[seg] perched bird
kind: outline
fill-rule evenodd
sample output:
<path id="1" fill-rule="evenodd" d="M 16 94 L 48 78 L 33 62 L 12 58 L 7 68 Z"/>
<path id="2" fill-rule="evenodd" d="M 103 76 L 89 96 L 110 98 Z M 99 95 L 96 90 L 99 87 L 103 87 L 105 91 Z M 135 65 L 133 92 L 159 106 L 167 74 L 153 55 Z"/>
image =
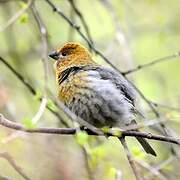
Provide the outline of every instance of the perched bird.
<path id="1" fill-rule="evenodd" d="M 103 66 L 96 63 L 92 58 L 91 54 L 86 48 L 81 45 L 77 43 L 71 42 L 73 43 L 67 43 L 60 48 L 56 50 L 48 55 L 55 60 L 57 60 L 56 65 L 56 79 L 58 86 L 58 96 L 61 101 L 73 112 L 79 117 L 96 127 L 100 128 L 105 126 L 108 127 L 122 127 L 130 125 L 135 122 L 135 116 L 136 112 L 135 105 L 135 91 L 131 85 L 122 75 L 112 68 Z M 145 139 L 137 137 L 137 139 L 147 153 L 157 156 L 155 152 Z"/>

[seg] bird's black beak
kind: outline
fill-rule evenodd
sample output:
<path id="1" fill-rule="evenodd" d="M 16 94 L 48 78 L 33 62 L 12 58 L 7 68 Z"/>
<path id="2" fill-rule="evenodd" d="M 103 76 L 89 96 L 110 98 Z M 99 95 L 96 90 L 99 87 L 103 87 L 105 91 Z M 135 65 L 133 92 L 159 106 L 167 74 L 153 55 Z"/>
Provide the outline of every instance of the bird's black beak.
<path id="1" fill-rule="evenodd" d="M 52 51 L 54 52 L 51 52 L 48 56 L 55 60 L 58 60 L 60 56 L 60 53 L 56 51 Z"/>

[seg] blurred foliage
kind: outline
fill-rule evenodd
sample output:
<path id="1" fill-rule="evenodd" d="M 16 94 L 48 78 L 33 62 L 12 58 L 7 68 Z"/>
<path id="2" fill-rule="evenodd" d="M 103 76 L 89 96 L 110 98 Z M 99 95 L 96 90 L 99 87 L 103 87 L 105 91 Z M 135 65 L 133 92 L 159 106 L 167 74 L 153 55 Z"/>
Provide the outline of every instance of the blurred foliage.
<path id="1" fill-rule="evenodd" d="M 150 62 L 155 59 L 174 54 L 180 50 L 179 44 L 180 40 L 180 5 L 179 0 L 175 0 L 171 1 L 167 0 L 114 0 L 110 1 L 100 0 L 75 0 L 76 5 L 82 14 L 87 24 L 95 46 L 117 67 L 121 70 L 125 71 L 142 64 Z M 88 153 L 88 164 L 91 169 L 94 179 L 112 180 L 116 178 L 119 171 L 123 179 L 134 179 L 121 144 L 114 138 L 100 138 L 88 137 L 84 132 L 79 132 L 75 137 L 69 136 L 26 134 L 17 132 L 1 127 L 0 136 L 0 145 L 1 151 L 9 152 L 26 174 L 33 180 L 37 179 L 52 180 L 52 179 L 77 180 L 89 179 L 86 163 L 81 148 L 85 146 Z M 38 123 L 34 125 L 31 121 L 38 110 L 40 103 L 39 99 L 42 97 L 44 90 L 44 72 L 42 60 L 42 46 L 41 35 L 31 9 L 28 9 L 25 13 L 20 16 L 13 24 L 0 33 L 0 56 L 9 62 L 17 71 L 23 75 L 26 79 L 36 90 L 36 96 L 33 97 L 24 85 L 0 62 L 0 112 L 9 119 L 21 123 L 30 128 L 43 126 L 52 127 L 62 126 L 58 119 L 50 112 L 47 109 Z M 180 108 L 180 88 L 179 81 L 180 73 L 179 69 L 180 65 L 180 58 L 175 58 L 138 71 L 128 76 L 132 80 L 148 99 L 167 106 Z M 87 46 L 81 37 L 59 16 L 52 9 L 46 2 L 46 0 L 35 0 L 35 5 L 47 29 L 48 37 L 48 52 L 68 41 L 77 41 Z M 156 158 L 146 155 L 140 148 L 139 144 L 132 138 L 127 138 L 129 147 L 137 158 L 144 160 L 155 167 L 171 157 L 171 153 L 167 144 L 158 142 L 152 143 L 158 154 Z M 0 27 L 4 27 L 10 18 L 27 5 L 24 1 L 18 0 L 0 0 Z M 173 132 L 179 134 L 179 119 L 180 115 L 179 111 L 167 108 L 163 108 L 159 106 L 157 109 L 163 118 L 167 119 L 167 125 L 173 129 Z M 81 30 L 85 33 L 82 23 L 72 9 L 67 0 L 52 0 L 63 12 L 77 24 L 81 26 Z M 174 158 L 170 163 L 163 167 L 161 171 L 168 179 L 177 179 L 180 175 L 179 169 L 180 165 L 178 158 Z M 23 179 L 13 168 L 8 162 L 1 158 L 0 163 L 1 175 L 7 176 L 11 179 Z M 56 97 L 56 89 L 55 78 L 52 60 L 48 60 L 48 66 L 49 70 L 48 75 L 48 88 Z M 149 118 L 155 118 L 147 105 L 139 97 L 138 105 Z M 55 105 L 48 96 L 48 108 L 58 111 Z M 106 64 L 102 59 L 94 54 L 94 58 L 101 64 Z M 146 175 L 149 173 L 142 168 L 142 174 Z"/>

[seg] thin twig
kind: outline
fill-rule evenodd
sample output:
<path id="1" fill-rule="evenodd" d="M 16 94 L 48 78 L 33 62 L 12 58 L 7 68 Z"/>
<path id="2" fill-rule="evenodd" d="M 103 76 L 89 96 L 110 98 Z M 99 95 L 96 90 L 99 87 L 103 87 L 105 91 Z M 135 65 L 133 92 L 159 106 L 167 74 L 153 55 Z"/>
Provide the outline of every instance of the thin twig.
<path id="1" fill-rule="evenodd" d="M 150 177 L 154 176 L 158 177 L 159 180 L 167 180 L 167 178 L 161 173 L 156 169 L 153 167 L 149 165 L 149 164 L 142 160 L 135 158 L 134 159 L 136 162 L 137 163 L 144 168 L 148 170 L 149 174 L 150 172 L 152 176 Z M 148 179 L 146 177 L 148 176 L 144 177 L 144 179 Z"/>
<path id="2" fill-rule="evenodd" d="M 86 145 L 80 146 L 82 147 L 81 150 L 82 148 L 82 153 L 84 157 L 85 165 L 87 171 L 88 177 L 89 180 L 93 180 L 94 179 L 92 171 L 90 166 L 89 165 L 89 156 Z"/>
<path id="3" fill-rule="evenodd" d="M 33 122 L 36 123 L 42 116 L 45 110 L 47 103 L 47 97 L 48 81 L 48 61 L 47 56 L 48 58 L 47 45 L 47 31 L 45 26 L 36 8 L 34 4 L 33 4 L 31 8 L 36 22 L 37 23 L 40 34 L 41 35 L 42 47 L 41 53 L 44 72 L 44 94 L 42 99 L 41 102 L 39 109 L 35 116 L 34 118 L 33 116 Z"/>
<path id="4" fill-rule="evenodd" d="M 12 179 L 6 176 L 0 174 L 0 180 L 12 180 Z"/>
<path id="5" fill-rule="evenodd" d="M 16 162 L 10 154 L 6 152 L 0 152 L 0 157 L 6 159 L 17 172 L 26 180 L 30 180 L 32 178 L 30 178 L 24 173 L 22 169 Z"/>
<path id="6" fill-rule="evenodd" d="M 36 91 L 30 83 L 16 70 L 4 59 L 1 57 L 0 56 L 0 61 L 16 76 L 25 87 L 29 90 L 31 94 L 35 96 L 36 95 Z M 45 107 L 51 112 L 61 121 L 63 125 L 67 126 L 67 124 L 59 114 L 59 113 L 55 111 L 48 106 Z M 41 101 L 42 98 L 41 97 L 37 100 Z"/>
<path id="7" fill-rule="evenodd" d="M 152 111 L 155 115 L 157 119 L 160 118 L 160 115 L 156 108 L 155 108 L 148 98 L 144 96 L 144 95 L 137 87 L 126 78 L 128 82 L 130 82 L 131 84 L 134 88 L 144 100 L 149 106 L 150 107 Z M 172 136 L 171 132 L 170 134 L 170 129 L 166 127 L 164 123 L 162 122 L 159 123 L 165 135 L 170 136 Z M 170 149 L 171 149 L 172 154 L 176 154 L 176 152 L 172 145 L 171 145 Z M 124 77 L 126 77 L 125 75 Z"/>
<path id="8" fill-rule="evenodd" d="M 74 113 L 66 106 L 65 107 L 64 103 L 59 100 L 57 100 L 57 98 L 52 97 L 54 102 L 55 102 L 59 109 L 63 111 L 68 118 L 72 120 L 72 122 L 76 122 L 82 126 L 83 126 L 87 128 L 93 132 L 98 134 L 102 132 L 102 130 L 97 128 L 93 125 L 83 119 L 79 117 Z"/>
<path id="9" fill-rule="evenodd" d="M 171 55 L 160 58 L 152 61 L 148 63 L 142 65 L 138 65 L 136 68 L 128 70 L 128 71 L 121 73 L 124 75 L 125 75 L 136 72 L 143 69 L 151 66 L 165 61 L 172 60 L 180 56 L 180 52 L 177 52 Z"/>
<path id="10" fill-rule="evenodd" d="M 67 37 L 68 41 L 73 41 L 74 37 L 74 34 L 75 32 L 73 28 L 72 29 L 70 25 L 69 27 L 69 28 L 68 32 L 69 30 L 68 34 L 68 39 Z M 70 12 L 70 20 L 73 22 L 77 21 L 76 20 L 76 16 L 74 15 L 75 13 L 73 8 L 71 5 L 70 9 L 71 7 Z"/>
<path id="11" fill-rule="evenodd" d="M 136 180 L 142 180 L 140 173 L 136 164 L 135 163 L 134 159 L 126 143 L 125 139 L 126 138 L 122 136 L 122 137 L 118 139 L 120 140 L 125 152 L 130 165 L 136 178 Z"/>
<path id="12" fill-rule="evenodd" d="M 148 100 L 156 107 L 160 107 L 166 109 L 172 110 L 175 111 L 180 112 L 180 108 L 174 107 L 167 105 L 155 102 L 151 100 Z"/>
<path id="13" fill-rule="evenodd" d="M 9 3 L 9 2 L 14 2 L 14 0 L 0 0 L 0 3 Z M 19 1 L 22 1 L 22 0 L 19 0 Z M 18 1 L 18 0 L 17 0 Z"/>
<path id="14" fill-rule="evenodd" d="M 36 124 L 40 119 L 44 113 L 46 106 L 47 102 L 47 98 L 42 98 L 39 108 L 38 112 L 34 115 L 32 119 L 32 123 Z"/>
<path id="15" fill-rule="evenodd" d="M 35 90 L 29 82 L 28 84 L 28 81 L 17 71 L 4 59 L 1 57 L 0 56 L 0 61 L 7 67 L 8 67 L 9 70 L 19 79 L 22 84 L 23 82 L 23 86 L 24 84 L 33 95 L 36 95 L 36 91 Z"/>
<path id="16" fill-rule="evenodd" d="M 169 164 L 173 162 L 171 161 L 173 161 L 180 157 L 178 153 L 175 157 L 174 155 L 171 156 L 167 159 L 158 165 L 152 168 L 156 169 L 154 170 L 157 171 L 163 170 L 163 168 L 167 166 Z M 153 174 L 148 174 L 148 176 L 147 174 L 145 178 L 148 180 L 151 180 L 153 178 Z"/>
<path id="17" fill-rule="evenodd" d="M 122 180 L 122 174 L 121 170 L 117 169 L 116 170 L 115 180 Z"/>
<path id="18" fill-rule="evenodd" d="M 25 6 L 19 11 L 9 19 L 7 23 L 2 27 L 0 27 L 0 32 L 4 31 L 5 29 L 6 31 L 6 27 L 7 28 L 11 25 L 24 13 L 30 8 L 33 3 L 34 0 L 29 0 L 27 4 L 25 5 L 27 6 Z"/>
<path id="19" fill-rule="evenodd" d="M 119 20 L 119 17 L 115 8 L 113 5 L 113 2 L 110 0 L 103 0 L 101 1 L 100 1 L 107 10 L 108 13 L 112 16 L 112 20 L 113 20 L 116 32 L 115 33 L 116 37 L 115 37 L 118 44 L 121 45 L 121 52 L 120 52 L 126 64 L 127 63 L 131 63 L 132 61 L 132 55 L 128 41 L 128 40 L 124 32 L 123 33 L 123 29 Z"/>
<path id="20" fill-rule="evenodd" d="M 89 28 L 84 18 L 84 17 L 80 11 L 77 7 L 74 1 L 75 0 L 68 0 L 68 1 L 72 7 L 74 11 L 77 15 L 81 21 L 86 33 L 86 34 L 89 39 L 90 43 L 93 44 L 93 41 L 90 33 Z"/>
<path id="21" fill-rule="evenodd" d="M 152 120 L 146 120 L 144 123 L 144 121 L 141 123 L 130 125 L 125 127 L 124 130 L 127 130 L 125 131 L 130 130 L 137 130 L 142 128 L 151 126 L 162 123 L 163 122 L 167 122 L 167 120 L 165 119 L 159 120 L 156 119 Z"/>

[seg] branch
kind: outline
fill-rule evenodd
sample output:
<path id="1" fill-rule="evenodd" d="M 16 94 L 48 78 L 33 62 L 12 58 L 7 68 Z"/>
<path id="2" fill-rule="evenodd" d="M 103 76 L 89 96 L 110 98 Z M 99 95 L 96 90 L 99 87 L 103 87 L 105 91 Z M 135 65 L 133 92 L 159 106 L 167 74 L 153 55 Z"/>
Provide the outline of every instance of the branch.
<path id="1" fill-rule="evenodd" d="M 69 31 L 68 34 L 68 39 L 67 37 L 68 41 L 73 41 L 74 37 L 74 32 L 75 32 L 73 28 L 72 29 L 70 25 L 68 31 Z M 69 8 L 71 8 L 69 13 L 70 13 L 69 17 L 71 20 L 71 21 L 75 23 L 76 21 L 75 13 L 72 6 Z"/>
<path id="2" fill-rule="evenodd" d="M 118 139 L 120 140 L 125 152 L 130 165 L 136 178 L 136 180 L 142 180 L 140 173 L 137 166 L 136 165 L 133 157 L 126 143 L 125 138 L 126 137 L 122 137 Z"/>
<path id="3" fill-rule="evenodd" d="M 160 118 L 160 114 L 159 113 L 148 98 L 147 99 L 144 95 L 137 87 L 126 78 L 128 82 L 130 82 L 131 84 L 134 88 L 140 95 L 149 106 L 154 114 L 155 114 L 156 118 Z M 164 123 L 162 122 L 160 122 L 160 126 L 163 130 L 165 135 L 168 136 L 172 136 L 171 132 L 170 134 L 170 129 L 166 127 Z M 171 148 L 171 152 L 174 154 L 176 154 L 176 152 L 174 148 L 172 147 L 174 146 L 169 147 Z"/>
<path id="4" fill-rule="evenodd" d="M 33 4 L 31 8 L 32 11 L 36 22 L 40 33 L 41 39 L 42 49 L 41 51 L 42 55 L 42 60 L 44 71 L 44 94 L 38 111 L 35 115 L 32 120 L 32 122 L 37 123 L 40 119 L 42 116 L 44 112 L 47 105 L 47 99 L 48 81 L 48 67 L 47 60 L 48 62 L 47 56 L 48 52 L 47 54 L 47 31 L 43 21 L 42 20 L 34 4 Z"/>
<path id="5" fill-rule="evenodd" d="M 70 4 L 72 8 L 77 15 L 81 21 L 86 33 L 89 40 L 92 45 L 93 43 L 93 42 L 89 29 L 87 24 L 84 18 L 84 17 L 80 11 L 76 6 L 74 0 L 68 0 L 68 1 Z"/>
<path id="6" fill-rule="evenodd" d="M 14 2 L 14 0 L 0 0 L 0 3 L 5 3 Z M 20 1 L 22 0 L 19 0 Z M 17 0 L 17 1 L 18 1 L 18 0 Z"/>
<path id="7" fill-rule="evenodd" d="M 0 115 L 0 123 L 1 125 L 11 129 L 17 130 L 30 133 L 37 133 L 52 134 L 56 134 L 71 135 L 75 135 L 78 130 L 79 129 L 73 128 L 48 128 L 44 127 L 32 129 L 29 129 L 22 125 L 18 123 L 13 122 L 7 119 L 1 114 Z M 180 145 L 180 139 L 178 136 L 177 138 L 166 136 L 158 135 L 150 134 L 152 133 L 133 131 L 118 131 L 120 132 L 112 133 L 107 133 L 108 136 L 121 137 L 121 136 L 140 137 L 154 140 L 167 142 L 175 144 Z M 90 130 L 86 130 L 86 132 L 89 134 L 87 135 L 104 136 L 106 135 L 101 131 L 97 131 L 97 133 L 94 132 Z M 119 134 L 121 135 L 118 135 Z"/>
<path id="8" fill-rule="evenodd" d="M 35 90 L 31 85 L 32 84 L 28 83 L 26 79 L 17 71 L 4 59 L 1 57 L 0 56 L 0 61 L 7 67 L 8 67 L 9 70 L 20 80 L 22 84 L 26 86 L 30 92 L 34 95 L 36 95 L 36 91 Z"/>
<path id="9" fill-rule="evenodd" d="M 50 0 L 46 0 L 46 2 L 50 5 L 54 12 L 57 12 L 70 26 L 76 30 L 78 34 L 83 38 L 88 45 L 90 49 L 91 49 L 102 58 L 111 66 L 115 69 L 121 73 L 116 67 L 116 66 L 113 65 L 101 52 L 94 47 L 88 39 L 82 32 L 80 29 L 80 26 L 75 25 L 62 11 L 53 4 Z"/>
<path id="10" fill-rule="evenodd" d="M 6 152 L 0 152 L 0 157 L 6 159 L 17 172 L 26 180 L 30 180 L 30 178 L 23 172 L 22 168 L 18 165 L 17 164 L 15 160 L 14 160 L 12 156 L 10 156 L 10 154 Z"/>
<path id="11" fill-rule="evenodd" d="M 24 86 L 28 89 L 31 94 L 35 96 L 36 95 L 36 91 L 30 83 L 28 83 L 27 79 L 26 79 L 17 71 L 5 60 L 1 57 L 0 56 L 0 61 L 16 76 Z M 67 124 L 59 114 L 59 113 L 53 110 L 48 106 L 45 107 L 52 113 L 61 121 L 63 125 L 67 126 Z M 39 100 L 40 102 L 42 98 L 39 98 Z"/>
<path id="12" fill-rule="evenodd" d="M 174 107 L 163 104 L 158 103 L 150 100 L 151 103 L 156 107 L 161 107 L 162 108 L 171 110 L 175 111 L 180 112 L 180 108 L 176 107 Z"/>
<path id="13" fill-rule="evenodd" d="M 128 71 L 121 73 L 124 75 L 125 75 L 136 72 L 143 69 L 159 63 L 169 60 L 172 60 L 180 56 L 180 52 L 177 52 L 171 55 L 160 58 L 152 61 L 148 63 L 142 65 L 138 65 L 136 68 L 128 70 Z"/>
<path id="14" fill-rule="evenodd" d="M 89 180 L 94 180 L 93 174 L 91 168 L 89 164 L 89 160 L 90 156 L 88 152 L 87 147 L 86 145 L 82 145 L 84 146 L 80 146 L 82 151 L 83 156 L 86 169 L 88 177 Z"/>
<path id="15" fill-rule="evenodd" d="M 34 1 L 35 0 L 29 0 L 26 6 L 24 7 L 19 11 L 12 17 L 10 18 L 6 24 L 2 27 L 0 27 L 0 32 L 4 31 L 4 30 L 14 23 L 18 18 L 30 8 Z"/>
<path id="16" fill-rule="evenodd" d="M 151 177 L 156 177 L 157 178 L 160 180 L 167 180 L 167 178 L 160 172 L 159 171 L 159 170 L 150 165 L 144 161 L 136 158 L 133 160 L 140 165 L 142 167 L 146 169 L 147 169 L 150 174 Z M 152 178 L 151 179 L 146 177 L 143 179 L 149 180 L 147 179 L 152 180 Z"/>

